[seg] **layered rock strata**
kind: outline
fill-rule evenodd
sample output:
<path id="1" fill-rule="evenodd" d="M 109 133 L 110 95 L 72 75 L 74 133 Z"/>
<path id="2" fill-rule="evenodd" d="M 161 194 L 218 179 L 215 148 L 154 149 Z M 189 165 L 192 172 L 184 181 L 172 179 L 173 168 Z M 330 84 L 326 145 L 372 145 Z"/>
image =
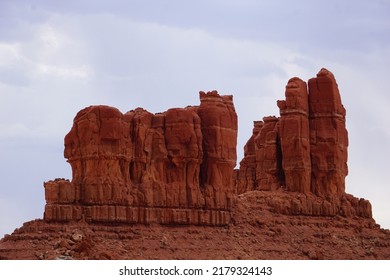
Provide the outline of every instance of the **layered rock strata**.
<path id="1" fill-rule="evenodd" d="M 332 73 L 325 69 L 321 69 L 316 78 L 309 79 L 308 84 L 296 77 L 289 80 L 285 91 L 286 99 L 277 102 L 280 112 L 280 117 L 264 117 L 263 122 L 255 121 L 253 132 L 245 147 L 244 159 L 240 162 L 240 169 L 234 173 L 237 194 L 250 190 L 279 191 L 293 192 L 301 194 L 300 199 L 292 199 L 284 201 L 276 208 L 278 213 L 335 216 L 333 215 L 372 217 L 371 205 L 367 200 L 359 199 L 345 193 L 345 178 L 348 174 L 347 159 L 348 137 L 345 120 L 346 112 L 342 104 L 338 86 Z M 272 200 L 267 201 L 273 205 Z"/>
<path id="2" fill-rule="evenodd" d="M 122 114 L 119 110 L 106 106 L 91 106 L 80 111 L 75 117 L 72 129 L 65 137 L 65 149 L 64 154 L 72 168 L 72 181 L 60 179 L 44 183 L 46 204 L 44 217 L 46 221 L 61 221 L 82 220 L 96 222 L 187 224 L 223 225 L 229 223 L 233 192 L 232 175 L 236 160 L 237 118 L 231 96 L 221 96 L 215 91 L 205 93 L 200 91 L 200 106 L 172 109 L 163 113 L 153 114 L 140 108 Z"/>

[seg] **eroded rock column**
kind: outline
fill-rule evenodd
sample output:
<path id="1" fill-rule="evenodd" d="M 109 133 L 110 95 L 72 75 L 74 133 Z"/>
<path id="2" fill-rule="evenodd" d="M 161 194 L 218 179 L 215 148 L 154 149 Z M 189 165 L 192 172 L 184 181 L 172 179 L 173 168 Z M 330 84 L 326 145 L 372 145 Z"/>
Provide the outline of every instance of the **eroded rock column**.
<path id="1" fill-rule="evenodd" d="M 233 191 L 232 180 L 233 170 L 236 164 L 237 156 L 236 152 L 237 138 L 237 115 L 234 108 L 232 96 L 221 96 L 215 91 L 206 93 L 200 91 L 200 105 L 198 109 L 198 114 L 201 120 L 201 125 L 203 137 L 203 150 L 204 156 L 201 168 L 201 186 L 205 194 L 205 202 L 207 208 L 217 208 L 230 209 Z"/>
<path id="2" fill-rule="evenodd" d="M 309 112 L 307 86 L 305 82 L 298 78 L 291 78 L 286 87 L 286 100 L 278 101 L 277 104 L 280 110 L 279 132 L 282 155 L 282 165 L 285 177 L 285 185 L 287 190 L 295 192 L 306 193 L 310 192 L 311 176 L 310 142 L 309 123 Z"/>
<path id="3" fill-rule="evenodd" d="M 309 89 L 310 129 L 310 143 L 312 168 L 311 185 L 311 191 L 318 196 L 335 195 L 345 194 L 345 178 L 348 173 L 347 161 L 348 135 L 346 128 L 345 121 L 346 112 L 341 102 L 340 95 L 336 81 L 332 73 L 325 69 L 321 69 L 316 78 L 310 79 L 308 83 Z"/>
<path id="4" fill-rule="evenodd" d="M 253 126 L 254 124 L 253 132 L 252 130 L 252 135 L 245 145 L 244 148 L 244 157 L 240 163 L 240 167 L 239 172 L 237 169 L 238 177 L 236 180 L 237 187 L 236 192 L 239 194 L 249 191 L 257 189 L 256 170 L 257 163 L 256 160 L 256 147 L 255 138 L 260 132 L 263 127 L 264 123 L 263 121 L 254 121 Z"/>
<path id="5" fill-rule="evenodd" d="M 284 184 L 281 166 L 282 160 L 278 132 L 278 118 L 273 116 L 263 118 L 264 125 L 258 134 L 255 138 L 256 162 L 256 173 L 257 189 L 262 190 L 272 191 L 280 188 Z"/>
<path id="6" fill-rule="evenodd" d="M 128 133 L 130 124 L 124 120 L 122 113 L 115 108 L 104 106 L 91 106 L 81 111 L 76 115 L 72 129 L 65 137 L 65 149 L 64 154 L 70 164 L 71 164 L 73 173 L 72 183 L 75 187 L 75 201 L 88 205 L 97 204 L 128 204 L 131 199 L 128 191 L 130 188 L 130 179 L 128 167 L 132 156 L 131 143 Z"/>

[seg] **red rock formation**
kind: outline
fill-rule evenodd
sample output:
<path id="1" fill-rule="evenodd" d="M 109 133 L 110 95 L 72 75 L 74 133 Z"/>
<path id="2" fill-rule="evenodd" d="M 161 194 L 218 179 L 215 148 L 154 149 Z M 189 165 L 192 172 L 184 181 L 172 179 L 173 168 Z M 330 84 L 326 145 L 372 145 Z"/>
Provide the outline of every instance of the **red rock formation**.
<path id="1" fill-rule="evenodd" d="M 257 188 L 260 190 L 264 190 L 273 191 L 279 188 L 282 184 L 283 176 L 280 175 L 281 165 L 280 148 L 278 136 L 278 118 L 274 117 L 264 117 L 263 119 L 264 125 L 258 134 L 255 138 L 256 164 L 256 178 Z"/>
<path id="2" fill-rule="evenodd" d="M 371 217 L 371 204 L 367 201 L 358 199 L 345 193 L 345 178 L 348 172 L 347 161 L 348 136 L 345 124 L 345 110 L 342 104 L 336 81 L 332 73 L 325 69 L 321 69 L 316 78 L 309 80 L 309 95 L 305 82 L 298 78 L 291 78 L 286 87 L 286 100 L 276 102 L 281 113 L 281 118 L 271 117 L 264 118 L 264 124 L 260 129 L 256 129 L 247 144 L 245 155 L 239 170 L 234 175 L 237 194 L 250 190 L 259 190 L 276 191 L 282 187 L 288 192 L 294 192 L 305 195 L 297 199 L 290 198 L 277 203 L 275 208 L 277 213 L 334 216 L 334 215 Z M 266 202 L 272 204 L 273 199 Z M 255 168 L 257 172 L 251 172 Z"/>
<path id="3" fill-rule="evenodd" d="M 123 114 L 114 108 L 106 106 L 91 106 L 80 111 L 76 116 L 71 130 L 65 137 L 65 155 L 72 168 L 73 180 L 58 179 L 44 183 L 46 203 L 44 219 L 28 222 L 0 241 L 0 259 L 238 259 L 389 259 L 390 232 L 379 228 L 373 219 L 370 202 L 345 193 L 345 177 L 347 173 L 347 157 L 348 137 L 345 125 L 345 113 L 334 76 L 323 68 L 316 77 L 309 81 L 309 95 L 305 82 L 297 78 L 290 79 L 286 87 L 286 99 L 277 103 L 281 117 L 266 117 L 254 124 L 253 133 L 244 148 L 244 156 L 239 170 L 233 171 L 236 159 L 237 119 L 231 96 L 220 96 L 216 91 L 205 93 L 200 91 L 200 106 L 172 109 L 156 115 L 139 108 Z M 195 227 L 190 225 L 227 226 L 230 227 Z M 189 225 L 185 227 L 161 226 L 166 225 Z"/>
<path id="4" fill-rule="evenodd" d="M 72 167 L 73 178 L 71 182 L 63 180 L 45 182 L 46 201 L 45 220 L 52 221 L 86 220 L 92 222 L 110 222 L 180 224 L 202 224 L 219 225 L 229 223 L 233 189 L 232 176 L 236 160 L 237 118 L 232 101 L 232 96 L 219 96 L 217 91 L 206 93 L 200 92 L 200 107 L 189 107 L 182 109 L 171 109 L 164 113 L 154 114 L 140 108 L 123 114 L 114 108 L 106 106 L 93 106 L 83 109 L 76 115 L 72 129 L 65 137 L 65 156 Z"/>
<path id="5" fill-rule="evenodd" d="M 130 146 L 131 142 L 129 133 L 130 124 L 119 110 L 106 106 L 91 106 L 79 112 L 74 119 L 74 124 L 71 130 L 65 137 L 65 149 L 64 154 L 68 161 L 72 167 L 72 183 L 76 190 L 75 200 L 85 205 L 108 204 L 127 204 L 131 199 L 127 191 L 130 184 L 128 166 L 132 155 Z"/>
<path id="6" fill-rule="evenodd" d="M 321 198 L 313 195 L 304 195 L 297 192 L 286 192 L 252 191 L 239 195 L 231 214 L 232 218 L 228 227 L 194 226 L 167 226 L 155 224 L 147 226 L 140 224 L 131 225 L 121 224 L 114 225 L 82 222 L 50 223 L 40 220 L 36 220 L 25 223 L 11 234 L 0 240 L 0 260 L 7 259 L 112 259 L 125 260 L 144 259 L 163 260 L 190 259 L 194 260 L 205 259 L 252 259 L 288 259 L 377 259 L 390 260 L 390 231 L 381 229 L 372 218 L 356 217 L 351 207 L 350 216 L 324 217 L 317 214 L 320 208 L 330 208 L 330 204 Z M 368 204 L 363 200 L 356 200 L 363 207 Z M 309 203 L 308 196 L 313 196 L 315 203 Z M 341 207 L 348 209 L 347 205 Z"/>
<path id="7" fill-rule="evenodd" d="M 282 163 L 285 180 L 286 189 L 290 191 L 296 191 L 302 193 L 306 193 L 310 192 L 311 161 L 310 157 L 309 122 L 309 115 L 308 96 L 306 83 L 298 78 L 291 78 L 286 87 L 286 101 L 277 101 L 281 116 L 279 124 L 280 145 L 283 157 Z"/>
<path id="8" fill-rule="evenodd" d="M 342 104 L 337 84 L 335 79 L 332 73 L 325 69 L 321 69 L 316 78 L 310 79 L 308 83 L 309 87 L 310 127 L 310 145 L 312 165 L 311 188 L 312 192 L 320 196 L 333 195 L 339 195 L 345 193 L 345 178 L 348 174 L 347 159 L 348 135 L 345 126 L 345 120 L 346 112 Z"/>
<path id="9" fill-rule="evenodd" d="M 254 121 L 254 127 L 252 133 L 252 135 L 245 145 L 244 148 L 244 157 L 240 163 L 240 172 L 236 172 L 236 175 L 240 177 L 235 179 L 237 188 L 236 193 L 242 193 L 253 190 L 257 189 L 256 174 L 256 149 L 255 138 L 263 127 L 264 123 L 263 121 Z"/>
<path id="10" fill-rule="evenodd" d="M 198 113 L 201 120 L 202 126 L 204 158 L 201 167 L 201 185 L 204 189 L 207 208 L 230 208 L 231 204 L 233 189 L 232 181 L 233 171 L 236 164 L 237 154 L 236 156 L 237 134 L 238 127 L 237 122 L 237 116 L 234 108 L 232 96 L 219 96 L 215 90 L 206 94 L 202 91 L 200 94 L 201 103 L 198 109 Z"/>
<path id="11" fill-rule="evenodd" d="M 263 121 L 254 123 L 253 134 L 245 146 L 245 155 L 238 172 L 233 170 L 236 163 L 237 117 L 231 96 L 221 96 L 215 91 L 205 93 L 200 91 L 200 106 L 172 109 L 164 113 L 154 114 L 139 108 L 123 114 L 114 108 L 106 106 L 93 106 L 83 109 L 76 115 L 72 129 L 65 137 L 65 156 L 72 167 L 73 176 L 71 182 L 61 179 L 45 183 L 46 202 L 44 219 L 51 221 L 85 220 L 89 222 L 102 222 L 224 225 L 230 222 L 230 212 L 235 200 L 234 194 L 253 190 L 268 191 L 284 191 L 301 194 L 298 200 L 291 195 L 290 199 L 276 204 L 275 212 L 309 215 L 359 215 L 363 217 L 371 217 L 371 204 L 348 196 L 345 192 L 345 177 L 347 173 L 347 154 L 348 138 L 345 126 L 345 113 L 334 77 L 329 71 L 322 69 L 317 76 L 309 81 L 309 95 L 305 81 L 293 77 L 286 86 L 286 100 L 278 101 L 281 117 L 264 117 Z M 272 199 L 267 202 L 273 207 Z"/>
<path id="12" fill-rule="evenodd" d="M 179 203 L 171 206 L 187 208 L 199 208 L 205 206 L 205 199 L 201 192 L 199 181 L 200 167 L 203 157 L 203 149 L 202 144 L 203 138 L 201 128 L 201 122 L 200 118 L 195 111 L 191 109 L 172 109 L 167 111 L 165 122 L 165 141 L 167 144 L 168 157 L 169 161 L 167 166 L 165 166 L 166 180 L 168 184 L 167 191 L 172 196 L 179 195 Z M 177 185 L 179 192 L 175 192 L 175 185 Z M 156 183 L 160 182 L 156 179 Z"/>

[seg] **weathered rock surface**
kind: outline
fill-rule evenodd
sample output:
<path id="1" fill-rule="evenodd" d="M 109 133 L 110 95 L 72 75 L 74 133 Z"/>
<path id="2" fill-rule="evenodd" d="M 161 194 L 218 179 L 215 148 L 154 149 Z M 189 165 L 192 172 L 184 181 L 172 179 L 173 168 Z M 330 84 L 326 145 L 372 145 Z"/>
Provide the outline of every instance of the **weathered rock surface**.
<path id="1" fill-rule="evenodd" d="M 232 96 L 225 96 L 219 97 L 216 91 L 206 94 L 201 91 L 200 96 L 201 103 L 198 109 L 198 113 L 201 120 L 201 127 L 203 138 L 204 159 L 201 165 L 200 182 L 204 189 L 207 208 L 217 208 L 228 209 L 232 206 L 231 204 L 233 189 L 232 181 L 233 175 L 233 170 L 236 164 L 237 155 L 236 153 L 238 124 L 237 123 L 237 117 L 233 103 Z M 227 174 L 231 174 L 230 178 Z"/>
<path id="2" fill-rule="evenodd" d="M 278 128 L 278 118 L 274 117 L 266 117 L 262 119 L 264 123 L 262 128 L 259 133 L 255 138 L 256 172 L 256 183 L 259 190 L 266 190 L 273 191 L 280 187 L 282 178 L 279 175 L 281 161 L 278 142 L 279 141 L 277 132 Z"/>
<path id="3" fill-rule="evenodd" d="M 237 117 L 232 100 L 232 96 L 221 96 L 215 91 L 205 93 L 200 91 L 200 106 L 194 107 L 171 109 L 164 113 L 154 114 L 139 108 L 123 114 L 115 108 L 104 106 L 91 106 L 80 111 L 75 117 L 72 129 L 65 137 L 65 156 L 72 167 L 73 180 L 57 180 L 46 182 L 44 186 L 46 195 L 45 221 L 71 221 L 84 220 L 90 222 L 159 223 L 164 224 L 196 224 L 223 225 L 229 223 L 233 189 L 232 175 L 236 160 L 237 128 Z"/>
<path id="4" fill-rule="evenodd" d="M 287 202 L 290 206 L 290 196 L 297 200 L 301 200 L 306 196 L 296 192 L 279 191 L 274 192 L 266 191 L 252 191 L 239 195 L 231 213 L 232 217 L 228 226 L 221 227 L 199 226 L 190 225 L 177 227 L 154 224 L 147 226 L 140 224 L 103 224 L 79 222 L 58 223 L 39 220 L 26 223 L 12 234 L 7 236 L 0 241 L 0 259 L 162 259 L 320 259 L 390 259 L 390 231 L 381 229 L 372 218 L 355 217 L 307 215 L 300 214 L 292 215 L 281 205 Z M 322 201 L 319 197 L 318 204 Z"/>
<path id="5" fill-rule="evenodd" d="M 348 173 L 347 160 L 348 135 L 345 126 L 345 121 L 346 111 L 342 105 L 337 83 L 332 73 L 325 69 L 323 69 L 318 73 L 316 78 L 310 79 L 308 83 L 309 87 L 310 125 L 310 146 L 312 166 L 311 188 L 313 193 L 321 196 L 332 195 L 339 195 L 345 193 L 345 178 Z"/>
<path id="6" fill-rule="evenodd" d="M 256 136 L 257 136 L 264 125 L 264 121 L 255 121 L 253 130 L 252 135 L 245 145 L 244 148 L 244 157 L 240 163 L 240 170 L 235 170 L 234 178 L 235 180 L 234 184 L 236 188 L 237 193 L 243 193 L 257 189 L 256 172 L 256 153 L 257 147 L 255 141 Z"/>
<path id="7" fill-rule="evenodd" d="M 362 201 L 345 193 L 345 178 L 348 174 L 347 159 L 348 137 L 345 120 L 346 112 L 342 104 L 336 81 L 332 73 L 325 69 L 321 69 L 316 78 L 310 79 L 307 87 L 305 82 L 296 77 L 289 80 L 285 91 L 286 99 L 277 102 L 281 117 L 265 117 L 262 122 L 255 122 L 253 134 L 244 148 L 244 158 L 240 164 L 240 169 L 234 172 L 235 185 L 237 194 L 250 190 L 262 190 L 275 191 L 281 189 L 291 192 L 302 193 L 305 201 L 293 199 L 293 195 L 281 204 L 281 211 L 287 214 L 296 214 L 297 208 L 300 214 L 309 215 L 322 215 L 331 216 L 338 215 L 372 217 L 371 204 L 367 201 Z M 322 200 L 319 207 L 318 199 Z"/>
<path id="8" fill-rule="evenodd" d="M 278 101 L 277 104 L 280 110 L 281 117 L 279 123 L 279 133 L 282 158 L 282 167 L 285 179 L 285 186 L 288 191 L 307 193 L 311 191 L 311 169 L 310 146 L 309 111 L 308 96 L 306 83 L 298 78 L 291 78 L 286 87 L 286 100 Z"/>

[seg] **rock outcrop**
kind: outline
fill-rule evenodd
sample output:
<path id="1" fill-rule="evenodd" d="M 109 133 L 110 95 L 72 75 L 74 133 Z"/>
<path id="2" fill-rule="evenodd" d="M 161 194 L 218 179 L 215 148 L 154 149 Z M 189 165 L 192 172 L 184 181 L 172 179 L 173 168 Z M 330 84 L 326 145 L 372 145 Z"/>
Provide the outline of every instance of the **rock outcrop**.
<path id="1" fill-rule="evenodd" d="M 229 226 L 223 227 L 201 226 L 167 226 L 156 224 L 145 226 L 141 224 L 119 224 L 114 226 L 104 223 L 87 223 L 82 221 L 62 223 L 37 220 L 24 223 L 22 227 L 7 235 L 0 242 L 0 259 L 37 259 L 78 260 L 82 259 L 153 260 L 196 260 L 209 259 L 214 260 L 229 259 L 233 260 L 306 259 L 355 259 L 390 259 L 390 231 L 382 229 L 372 219 L 359 217 L 349 218 L 339 216 L 331 217 L 308 215 L 292 215 L 284 211 L 283 203 L 291 201 L 291 196 L 298 200 L 304 196 L 297 192 L 250 191 L 238 196 L 236 203 L 232 210 L 232 217 Z M 272 200 L 271 205 L 266 201 Z"/>
<path id="2" fill-rule="evenodd" d="M 65 150 L 64 154 L 71 166 L 73 176 L 71 181 L 60 179 L 44 183 L 47 204 L 44 217 L 46 221 L 71 221 L 84 220 L 90 222 L 146 223 L 223 225 L 229 223 L 233 190 L 232 174 L 236 161 L 237 117 L 232 100 L 232 96 L 221 96 L 215 91 L 205 93 L 200 91 L 200 106 L 172 109 L 163 113 L 153 114 L 141 108 L 136 109 L 123 114 L 115 108 L 106 106 L 91 106 L 80 111 L 75 117 L 72 129 L 65 137 Z"/>
<path id="3" fill-rule="evenodd" d="M 240 164 L 240 168 L 234 175 L 237 194 L 250 190 L 277 191 L 295 192 L 300 194 L 299 199 L 291 197 L 282 202 L 278 202 L 277 212 L 288 214 L 335 216 L 334 215 L 372 217 L 371 205 L 367 200 L 359 199 L 345 193 L 345 178 L 348 174 L 347 159 L 348 137 L 345 120 L 346 112 L 342 104 L 336 81 L 332 73 L 325 69 L 321 69 L 316 78 L 310 79 L 307 86 L 305 82 L 296 77 L 289 80 L 285 91 L 286 99 L 277 102 L 281 117 L 265 117 L 262 122 L 256 121 L 254 125 L 253 134 L 244 148 L 244 158 Z M 275 205 L 272 199 L 267 201 L 271 207 Z"/>
<path id="4" fill-rule="evenodd" d="M 124 114 L 115 108 L 107 106 L 91 106 L 80 111 L 76 116 L 70 132 L 66 135 L 64 155 L 72 167 L 72 180 L 56 179 L 44 183 L 46 203 L 44 219 L 31 221 L 0 240 L 0 259 L 390 259 L 390 231 L 382 229 L 373 221 L 370 201 L 357 198 L 345 192 L 345 178 L 348 172 L 347 161 L 348 136 L 345 121 L 346 115 L 334 76 L 325 68 L 307 83 L 298 78 L 290 79 L 286 87 L 285 100 L 277 101 L 281 117 L 264 117 L 262 121 L 255 121 L 252 135 L 244 147 L 244 155 L 239 170 L 234 170 L 236 162 L 237 122 L 232 96 L 221 96 L 215 91 L 200 94 L 200 105 L 171 109 L 162 113 L 153 114 L 139 107 Z"/>
<path id="5" fill-rule="evenodd" d="M 96 222 L 225 225 L 229 223 L 236 194 L 254 190 L 276 192 L 280 191 L 303 194 L 298 198 L 291 196 L 282 203 L 267 199 L 268 204 L 279 213 L 298 215 L 351 216 L 372 217 L 371 204 L 367 201 L 345 194 L 345 177 L 348 173 L 347 162 L 348 135 L 345 124 L 346 111 L 343 107 L 335 78 L 328 70 L 323 69 L 308 84 L 296 77 L 289 80 L 285 91 L 286 99 L 277 102 L 281 117 L 264 117 L 262 121 L 254 122 L 253 134 L 244 147 L 244 158 L 241 162 L 240 169 L 235 171 L 237 135 L 237 117 L 231 96 L 221 96 L 216 91 L 200 92 L 200 105 L 171 109 L 163 113 L 153 114 L 141 108 L 123 114 L 115 108 L 107 106 L 91 106 L 82 110 L 76 115 L 72 129 L 66 136 L 64 154 L 72 168 L 73 180 L 58 179 L 44 183 L 46 202 L 44 217 L 46 221 L 79 221 Z"/>

